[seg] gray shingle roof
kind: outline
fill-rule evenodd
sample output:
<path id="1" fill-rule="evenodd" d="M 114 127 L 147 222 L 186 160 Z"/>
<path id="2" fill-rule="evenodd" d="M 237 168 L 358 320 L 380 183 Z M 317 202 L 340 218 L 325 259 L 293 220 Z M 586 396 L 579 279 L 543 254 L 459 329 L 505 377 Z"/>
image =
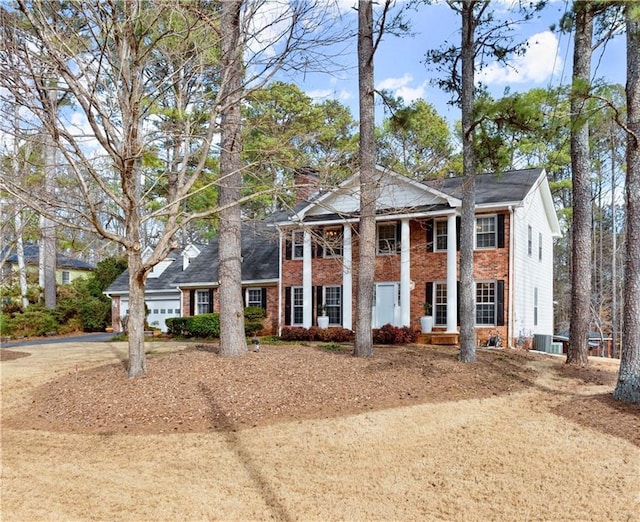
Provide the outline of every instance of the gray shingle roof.
<path id="1" fill-rule="evenodd" d="M 278 248 L 279 244 L 277 230 L 264 223 L 251 222 L 243 224 L 242 235 L 242 281 L 275 280 L 279 274 L 278 264 L 279 260 Z M 171 253 L 169 257 L 175 259 L 158 278 L 147 278 L 145 291 L 172 290 L 179 286 L 195 286 L 204 287 L 217 284 L 218 280 L 218 241 L 216 237 L 210 244 L 198 247 L 201 252 L 196 258 L 192 259 L 188 267 L 183 271 L 182 252 L 177 250 Z M 128 292 L 128 271 L 124 271 L 105 292 L 109 293 Z"/>
<path id="2" fill-rule="evenodd" d="M 476 176 L 476 204 L 505 203 L 518 202 L 523 200 L 541 174 L 541 168 L 510 171 L 506 171 L 500 174 L 487 173 Z M 439 190 L 460 199 L 462 195 L 462 184 L 464 177 L 454 177 L 429 181 L 425 181 L 424 184 Z"/>
<path id="3" fill-rule="evenodd" d="M 56 253 L 56 268 L 66 268 L 80 270 L 93 270 L 97 267 L 94 265 L 78 259 L 73 258 L 62 253 Z M 39 265 L 39 245 L 32 243 L 25 243 L 23 247 L 24 252 L 25 264 L 30 265 Z M 18 261 L 15 247 L 11 247 L 11 252 L 6 258 L 7 262 L 12 263 L 17 263 Z M 8 246 L 2 253 L 3 258 L 7 254 Z"/>

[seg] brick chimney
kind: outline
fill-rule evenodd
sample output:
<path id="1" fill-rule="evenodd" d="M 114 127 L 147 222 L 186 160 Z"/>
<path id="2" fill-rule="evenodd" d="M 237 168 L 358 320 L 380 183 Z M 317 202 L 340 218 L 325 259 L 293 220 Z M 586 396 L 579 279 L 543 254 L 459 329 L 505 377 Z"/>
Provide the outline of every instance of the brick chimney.
<path id="1" fill-rule="evenodd" d="M 307 201 L 309 201 L 310 197 L 319 190 L 319 176 L 317 172 L 309 168 L 297 169 L 294 175 L 294 186 L 293 188 L 296 196 L 295 203 L 296 204 Z"/>

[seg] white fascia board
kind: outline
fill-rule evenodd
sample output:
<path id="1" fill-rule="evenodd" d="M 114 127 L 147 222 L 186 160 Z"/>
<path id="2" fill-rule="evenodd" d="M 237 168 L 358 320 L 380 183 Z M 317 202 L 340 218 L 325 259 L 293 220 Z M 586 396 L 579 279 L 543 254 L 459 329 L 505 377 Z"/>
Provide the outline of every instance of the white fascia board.
<path id="1" fill-rule="evenodd" d="M 541 198 L 543 202 L 544 209 L 552 235 L 552 237 L 561 237 L 562 234 L 556 212 L 549 186 L 545 169 L 543 168 L 538 178 L 531 188 L 526 197 L 527 197 L 534 191 L 538 189 L 540 190 Z"/>

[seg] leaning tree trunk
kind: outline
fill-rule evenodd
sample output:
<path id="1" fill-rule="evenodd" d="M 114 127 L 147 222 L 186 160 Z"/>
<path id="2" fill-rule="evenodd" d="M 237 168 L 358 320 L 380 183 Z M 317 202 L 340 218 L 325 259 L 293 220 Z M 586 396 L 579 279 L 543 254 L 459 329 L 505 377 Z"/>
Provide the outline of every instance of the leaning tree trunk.
<path id="1" fill-rule="evenodd" d="M 244 326 L 244 311 L 242 295 L 241 209 L 237 202 L 240 198 L 242 181 L 241 132 L 242 49 L 240 27 L 241 0 L 229 0 L 222 3 L 221 32 L 221 43 L 223 64 L 222 83 L 222 100 L 223 106 L 221 120 L 220 192 L 219 271 L 220 284 L 219 291 L 220 315 L 220 355 L 237 356 L 247 353 L 247 347 Z"/>
<path id="2" fill-rule="evenodd" d="M 628 129 L 626 158 L 627 164 L 626 182 L 627 214 L 626 231 L 627 233 L 623 314 L 624 318 L 623 341 L 618 379 L 614 394 L 615 399 L 640 404 L 640 142 L 640 11 L 627 6 L 627 125 Z"/>
<path id="3" fill-rule="evenodd" d="M 372 1 L 360 0 L 358 6 L 358 59 L 359 81 L 360 133 L 359 158 L 360 168 L 360 210 L 358 276 L 356 315 L 356 325 L 354 355 L 358 357 L 369 357 L 373 355 L 372 325 L 372 314 L 376 243 L 376 226 L 375 215 L 377 190 L 375 176 L 375 146 L 374 79 L 373 60 L 374 54 Z"/>
<path id="4" fill-rule="evenodd" d="M 460 351 L 459 359 L 463 362 L 474 362 L 476 358 L 475 342 L 475 294 L 474 271 L 475 198 L 475 175 L 476 163 L 473 139 L 474 68 L 475 56 L 475 35 L 474 2 L 466 0 L 462 4 L 462 37 L 461 56 L 462 78 L 461 94 L 463 149 L 463 183 L 460 243 Z"/>
<path id="5" fill-rule="evenodd" d="M 593 28 L 592 5 L 588 2 L 574 2 L 575 10 L 575 29 L 573 75 L 571 99 L 571 154 L 573 187 L 572 250 L 572 283 L 570 337 L 566 363 L 583 366 L 588 365 L 588 350 L 591 286 L 591 267 L 592 227 L 589 137 L 589 126 L 585 111 L 589 93 L 591 52 Z"/>

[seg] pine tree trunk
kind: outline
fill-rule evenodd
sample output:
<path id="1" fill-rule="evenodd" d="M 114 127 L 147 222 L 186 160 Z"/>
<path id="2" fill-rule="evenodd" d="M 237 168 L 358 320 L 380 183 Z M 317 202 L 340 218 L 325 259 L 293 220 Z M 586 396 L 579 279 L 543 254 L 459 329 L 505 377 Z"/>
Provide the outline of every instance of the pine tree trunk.
<path id="1" fill-rule="evenodd" d="M 615 399 L 640 404 L 640 142 L 640 12 L 628 6 L 627 12 L 627 124 L 629 131 L 627 138 L 627 162 L 626 185 L 627 209 L 627 231 L 623 314 L 624 318 L 623 341 L 618 379 L 614 394 Z"/>
<path id="2" fill-rule="evenodd" d="M 376 220 L 375 211 L 376 207 L 375 152 L 374 78 L 373 59 L 374 50 L 373 41 L 373 24 L 372 1 L 360 0 L 358 6 L 358 59 L 359 81 L 360 133 L 359 162 L 360 166 L 360 212 L 359 237 L 358 280 L 356 314 L 356 325 L 354 355 L 358 357 L 369 357 L 373 355 L 372 325 L 372 315 L 376 244 Z"/>
<path id="3" fill-rule="evenodd" d="M 224 106 L 221 118 L 220 196 L 219 267 L 220 286 L 219 291 L 220 315 L 220 355 L 237 356 L 247 353 L 247 347 L 244 329 L 244 309 L 242 295 L 241 254 L 241 210 L 237 202 L 240 197 L 242 184 L 241 133 L 242 48 L 240 36 L 240 16 L 242 0 L 229 0 L 222 3 L 221 34 L 221 42 L 223 63 L 222 86 L 223 93 L 222 98 Z"/>
<path id="4" fill-rule="evenodd" d="M 476 161 L 473 143 L 474 68 L 475 54 L 475 34 L 474 2 L 467 0 L 462 2 L 462 52 L 461 56 L 462 76 L 461 102 L 462 110 L 463 170 L 464 180 L 463 184 L 460 241 L 460 359 L 464 362 L 474 362 L 476 358 L 475 341 L 475 294 L 474 271 L 475 200 L 475 177 Z"/>
<path id="5" fill-rule="evenodd" d="M 146 313 L 145 308 L 145 273 L 143 269 L 140 249 L 133 248 L 128 251 L 127 255 L 129 275 L 129 304 L 127 330 L 129 349 L 128 374 L 129 378 L 139 377 L 145 375 L 146 371 L 146 357 L 144 347 L 144 326 Z"/>
<path id="6" fill-rule="evenodd" d="M 592 226 L 589 136 L 589 127 L 586 115 L 586 104 L 589 96 L 591 51 L 593 28 L 593 16 L 591 2 L 574 2 L 575 10 L 575 26 L 573 80 L 571 99 L 571 154 L 573 189 L 572 248 L 572 287 L 570 337 L 566 363 L 575 365 L 584 366 L 588 364 L 588 342 L 590 325 Z"/>

